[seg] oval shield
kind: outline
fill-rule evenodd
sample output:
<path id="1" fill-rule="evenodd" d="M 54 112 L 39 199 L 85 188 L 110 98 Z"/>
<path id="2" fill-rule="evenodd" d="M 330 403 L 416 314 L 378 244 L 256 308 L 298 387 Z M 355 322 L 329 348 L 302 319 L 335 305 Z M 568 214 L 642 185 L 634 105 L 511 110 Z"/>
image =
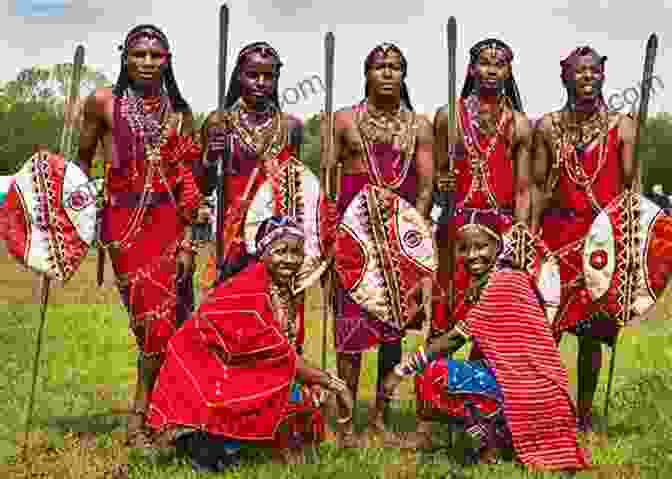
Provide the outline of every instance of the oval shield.
<path id="1" fill-rule="evenodd" d="M 408 293 L 420 283 L 434 276 L 438 268 L 438 259 L 430 225 L 411 204 L 388 189 L 367 184 L 353 199 L 345 212 L 336 234 L 335 268 L 343 286 L 357 304 L 380 320 L 399 330 L 403 329 L 411 320 Z"/>
<path id="2" fill-rule="evenodd" d="M 35 154 L 27 161 L 16 175 L 3 206 L 6 216 L 6 231 L 4 235 L 9 253 L 21 264 L 34 271 L 65 283 L 73 276 L 96 239 L 97 197 L 96 186 L 76 164 L 65 160 L 62 156 L 43 151 Z"/>

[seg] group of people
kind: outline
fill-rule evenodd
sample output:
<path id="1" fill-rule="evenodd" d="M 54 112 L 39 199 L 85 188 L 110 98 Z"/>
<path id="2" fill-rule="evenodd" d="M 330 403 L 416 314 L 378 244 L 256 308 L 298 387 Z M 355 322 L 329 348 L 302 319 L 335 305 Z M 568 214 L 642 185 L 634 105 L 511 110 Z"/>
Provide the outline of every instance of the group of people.
<path id="1" fill-rule="evenodd" d="M 322 128 L 322 143 L 334 146 L 322 159 L 323 171 L 337 171 L 338 198 L 323 195 L 319 200 L 337 224 L 356 194 L 367 184 L 390 190 L 414 206 L 429 224 L 433 205 L 443 209 L 435 239 L 439 267 L 430 296 L 419 290 L 413 294 L 417 304 L 432 302 L 431 326 L 426 345 L 402 361 L 402 340 L 406 332 L 370 314 L 337 280 L 333 300 L 337 375 L 320 369 L 301 356 L 305 338 L 303 296 L 291 286 L 304 258 L 305 231 L 291 214 L 270 215 L 258 227 L 251 253 L 243 229 L 251 195 L 274 164 L 300 150 L 301 121 L 279 109 L 278 84 L 282 63 L 278 52 L 266 42 L 253 43 L 239 51 L 223 110 L 209 114 L 200 132 L 194 130 L 192 113 L 177 85 L 168 38 L 156 27 L 142 24 L 129 32 L 121 49 L 121 73 L 114 87 L 97 89 L 86 101 L 79 145 L 79 163 L 87 173 L 99 142 L 105 150 L 105 201 L 101 232 L 139 348 L 137 388 L 127 434 L 130 445 L 151 446 L 159 435 L 187 453 L 197 469 L 218 470 L 236 462 L 242 441 L 270 443 L 283 460 L 298 460 L 303 447 L 324 440 L 327 410 L 335 413 L 338 444 L 343 448 L 362 446 L 353 424 L 363 352 L 379 346 L 377 386 L 368 426 L 390 445 L 431 447 L 431 423 L 440 415 L 463 418 L 466 430 L 479 440 L 478 458 L 496 462 L 501 448 L 514 448 L 518 460 L 529 467 L 576 470 L 589 467 L 590 460 L 577 441 L 577 432 L 592 430 L 591 411 L 601 365 L 601 345 L 613 341 L 620 327 L 609 315 L 609 303 L 591 301 L 582 271 L 582 243 L 597 214 L 623 193 L 637 187 L 638 170 L 633 158 L 635 127 L 632 117 L 608 110 L 602 94 L 606 58 L 589 47 L 579 47 L 560 63 L 561 80 L 568 93 L 567 104 L 532 126 L 524 113 L 512 68 L 513 50 L 499 39 L 482 40 L 472 47 L 464 86 L 455 105 L 456 128 L 451 128 L 448 105 L 440 108 L 432 121 L 414 110 L 405 80 L 410 66 L 399 47 L 385 43 L 374 48 L 364 61 L 364 100 L 333 113 L 333 129 Z M 226 250 L 214 284 L 195 309 L 192 282 L 195 248 L 190 229 L 203 199 L 218 188 L 217 160 L 226 149 L 230 162 L 223 177 L 225 223 L 217 226 Z M 403 439 L 389 429 L 387 411 L 400 381 L 415 377 L 418 424 L 417 432 Z M 558 261 L 563 289 L 556 313 L 550 314 L 530 272 L 542 246 Z M 565 331 L 579 337 L 577 405 L 570 397 L 567 375 L 557 345 Z M 468 361 L 457 361 L 451 355 L 470 341 L 473 345 Z"/>

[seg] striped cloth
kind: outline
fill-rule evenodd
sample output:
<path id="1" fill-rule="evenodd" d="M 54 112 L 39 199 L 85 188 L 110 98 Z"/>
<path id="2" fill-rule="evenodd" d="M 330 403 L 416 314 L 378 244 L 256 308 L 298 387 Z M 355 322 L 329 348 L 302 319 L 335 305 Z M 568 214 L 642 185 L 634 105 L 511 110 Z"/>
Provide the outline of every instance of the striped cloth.
<path id="1" fill-rule="evenodd" d="M 530 275 L 522 271 L 500 270 L 492 274 L 479 302 L 468 314 L 466 319 L 471 333 L 493 370 L 504 395 L 504 411 L 519 460 L 527 466 L 548 469 L 581 469 L 589 467 L 587 453 L 577 444 L 577 425 L 575 412 L 569 392 L 567 373 L 561 360 L 559 351 L 545 320 L 543 310 L 535 293 Z"/>

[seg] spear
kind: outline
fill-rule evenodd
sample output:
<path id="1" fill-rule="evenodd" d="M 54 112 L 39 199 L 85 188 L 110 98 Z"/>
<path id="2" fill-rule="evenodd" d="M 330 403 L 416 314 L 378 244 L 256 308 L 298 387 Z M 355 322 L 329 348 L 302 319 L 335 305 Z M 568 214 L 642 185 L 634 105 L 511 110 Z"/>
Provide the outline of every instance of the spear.
<path id="1" fill-rule="evenodd" d="M 333 164 L 334 126 L 333 103 L 334 66 L 335 44 L 335 38 L 333 32 L 328 32 L 325 37 L 324 47 L 325 51 L 325 81 L 326 85 L 325 98 L 325 118 L 327 125 L 326 145 L 324 149 L 325 156 L 322 160 L 325 166 L 322 172 L 322 186 L 329 201 L 336 201 L 340 184 L 338 172 L 334 180 L 333 176 Z M 333 306 L 333 292 L 335 281 L 333 266 L 327 270 L 322 294 L 323 298 L 323 307 L 322 352 L 321 364 L 322 370 L 326 369 L 327 353 L 327 329 Z"/>
<path id="2" fill-rule="evenodd" d="M 457 26 L 455 16 L 450 16 L 447 25 L 448 71 L 448 165 L 448 171 L 452 174 L 454 170 L 454 162 L 456 153 L 457 133 L 456 108 L 457 95 L 456 90 L 456 60 L 457 38 Z M 447 246 L 449 248 L 447 261 L 449 274 L 447 290 L 449 305 L 449 310 L 452 311 L 454 304 L 454 289 L 453 272 L 455 260 L 455 249 L 451 240 Z M 443 191 L 443 209 L 440 224 L 446 225 L 453 211 L 455 198 L 452 190 Z M 447 247 L 444 244 L 439 253 Z"/>
<path id="3" fill-rule="evenodd" d="M 216 224 L 217 228 L 216 235 L 216 271 L 215 284 L 222 277 L 224 264 L 224 244 L 223 231 L 225 207 L 225 171 L 224 164 L 230 162 L 230 151 L 227 137 L 225 149 L 218 159 L 217 164 L 217 197 Z M 229 22 L 229 9 L 226 3 L 220 8 L 220 33 L 219 56 L 218 83 L 218 110 L 220 113 L 224 111 L 226 98 L 226 71 L 228 44 Z"/>
<path id="4" fill-rule="evenodd" d="M 641 140 L 641 131 L 645 126 L 648 114 L 648 106 L 652 82 L 654 64 L 658 46 L 658 38 L 656 34 L 652 33 L 647 41 L 643 71 L 643 78 L 640 89 L 640 97 L 639 112 L 636 119 L 637 122 L 635 136 L 635 142 L 633 156 L 634 164 L 641 169 L 640 174 L 643 176 L 645 169 L 640 166 Z M 616 351 L 619 336 L 617 335 L 613 343 L 611 356 L 604 411 L 605 421 L 605 426 L 608 426 L 608 417 L 610 397 L 615 367 Z M 625 323 L 626 325 L 630 316 L 630 305 L 627 304 Z M 641 180 L 642 185 L 643 187 L 643 178 Z"/>
<path id="5" fill-rule="evenodd" d="M 36 349 L 33 363 L 31 391 L 27 407 L 25 427 L 24 452 L 27 452 L 30 429 L 34 407 L 37 379 L 39 367 L 39 358 L 41 353 L 43 333 L 46 320 L 46 315 L 50 290 L 51 280 L 47 274 L 41 275 L 40 296 L 40 323 L 38 331 Z M 69 97 L 67 99 L 66 112 L 59 150 L 67 162 L 71 153 L 74 122 L 70 121 L 74 113 L 74 107 L 79 95 L 80 79 L 84 61 L 84 47 L 80 44 L 76 49 L 74 57 Z"/>

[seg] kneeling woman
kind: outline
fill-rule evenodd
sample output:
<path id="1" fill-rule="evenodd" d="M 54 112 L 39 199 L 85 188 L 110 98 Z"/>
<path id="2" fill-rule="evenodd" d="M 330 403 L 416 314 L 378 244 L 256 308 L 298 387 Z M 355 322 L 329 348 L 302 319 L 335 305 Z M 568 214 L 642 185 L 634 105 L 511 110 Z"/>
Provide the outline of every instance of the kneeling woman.
<path id="1" fill-rule="evenodd" d="M 298 355 L 293 345 L 296 312 L 291 289 L 292 281 L 304 259 L 303 232 L 291 218 L 276 217 L 265 220 L 258 229 L 256 240 L 259 259 L 212 290 L 195 313 L 170 340 L 165 361 L 153 392 L 147 423 L 155 430 L 175 433 L 176 443 L 184 445 L 196 469 L 219 470 L 231 463 L 239 448 L 239 441 L 267 441 L 286 457 L 297 458 L 306 442 L 320 442 L 324 437 L 324 421 L 319 408 L 323 393 L 332 392 L 348 416 L 337 420 L 343 424 L 352 418 L 352 398 L 344 382 L 338 378 L 312 366 Z"/>
<path id="2" fill-rule="evenodd" d="M 400 364 L 386 379 L 385 390 L 389 396 L 404 377 L 415 376 L 417 400 L 424 406 L 418 409 L 425 413 L 419 420 L 416 447 L 430 446 L 432 413 L 463 418 L 468 432 L 480 441 L 480 459 L 486 462 L 495 461 L 497 449 L 513 447 L 522 463 L 534 468 L 575 470 L 589 467 L 585 453 L 577 444 L 576 416 L 568 389 L 567 375 L 547 322 L 540 296 L 529 273 L 513 268 L 510 252 L 504 248 L 501 234 L 511 226 L 506 219 L 496 213 L 482 210 L 461 210 L 456 218 L 458 245 L 458 267 L 465 267 L 470 280 L 458 291 L 455 309 L 449 323 L 452 328 Z M 470 340 L 474 344 L 468 361 L 455 360 L 450 357 Z"/>

